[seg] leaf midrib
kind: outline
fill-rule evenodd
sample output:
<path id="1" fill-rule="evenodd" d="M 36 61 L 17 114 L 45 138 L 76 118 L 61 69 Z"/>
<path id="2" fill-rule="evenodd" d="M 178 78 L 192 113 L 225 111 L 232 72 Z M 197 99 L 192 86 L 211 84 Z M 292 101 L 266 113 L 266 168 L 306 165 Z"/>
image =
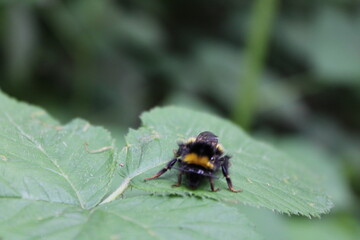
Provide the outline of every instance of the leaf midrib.
<path id="1" fill-rule="evenodd" d="M 21 135 L 27 139 L 33 144 L 34 144 L 35 148 L 36 149 L 46 156 L 50 161 L 59 171 L 61 173 L 60 176 L 62 176 L 70 186 L 75 193 L 79 202 L 80 206 L 84 209 L 84 204 L 79 191 L 77 190 L 75 186 L 69 178 L 68 176 L 63 170 L 57 162 L 56 159 L 53 159 L 36 139 L 32 138 L 31 135 L 27 134 L 11 117 L 7 112 L 4 112 L 4 114 L 10 123 L 18 130 Z"/>

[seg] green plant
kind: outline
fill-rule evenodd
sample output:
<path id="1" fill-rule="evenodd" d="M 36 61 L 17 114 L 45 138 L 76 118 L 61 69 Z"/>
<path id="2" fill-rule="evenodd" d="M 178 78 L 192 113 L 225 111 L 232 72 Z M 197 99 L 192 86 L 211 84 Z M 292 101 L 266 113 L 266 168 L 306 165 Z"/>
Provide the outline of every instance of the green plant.
<path id="1" fill-rule="evenodd" d="M 269 146 L 252 139 L 236 126 L 227 121 L 211 115 L 174 107 L 157 108 L 141 116 L 143 126 L 136 130 L 131 130 L 126 137 L 126 146 L 119 148 L 108 131 L 100 127 L 91 126 L 88 122 L 78 119 L 62 126 L 42 109 L 11 99 L 0 91 L 0 237 L 6 239 L 21 239 L 45 237 L 49 239 L 185 239 L 257 239 L 261 238 L 245 215 L 236 209 L 240 203 L 257 207 L 264 207 L 283 213 L 316 216 L 328 212 L 333 204 L 321 189 L 316 177 L 296 162 Z M 171 157 L 177 141 L 195 135 L 204 130 L 210 130 L 218 135 L 227 152 L 233 155 L 231 173 L 234 184 L 245 191 L 241 193 L 233 193 L 226 190 L 225 179 L 220 179 L 216 182 L 222 190 L 216 193 L 209 192 L 207 188 L 192 191 L 184 187 L 170 188 L 171 183 L 175 182 L 176 174 L 169 174 L 156 180 L 148 182 L 143 181 L 144 176 L 149 176 L 166 163 Z M 131 191 L 131 187 L 138 190 Z"/>

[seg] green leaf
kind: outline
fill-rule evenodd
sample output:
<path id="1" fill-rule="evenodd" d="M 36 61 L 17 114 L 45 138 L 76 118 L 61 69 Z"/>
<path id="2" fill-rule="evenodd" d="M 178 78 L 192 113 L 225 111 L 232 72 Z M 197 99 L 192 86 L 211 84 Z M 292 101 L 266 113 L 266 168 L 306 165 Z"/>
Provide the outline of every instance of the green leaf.
<path id="1" fill-rule="evenodd" d="M 229 202 L 237 202 L 258 207 L 264 207 L 284 213 L 302 214 L 308 216 L 317 216 L 322 213 L 328 212 L 333 204 L 321 190 L 313 175 L 296 162 L 269 146 L 251 139 L 240 128 L 225 120 L 210 115 L 175 107 L 166 108 L 158 108 L 142 115 L 143 127 L 137 130 L 131 130 L 126 138 L 128 144 L 121 153 L 121 159 L 125 159 L 123 169 L 120 173 L 123 177 L 125 185 L 130 184 L 134 187 L 151 192 L 165 194 L 194 195 Z M 235 193 L 228 191 L 225 179 L 220 177 L 215 184 L 223 190 L 215 193 L 211 192 L 208 184 L 194 190 L 190 190 L 184 186 L 177 188 L 171 188 L 172 184 L 176 183 L 177 175 L 176 170 L 170 171 L 159 178 L 146 182 L 142 179 L 153 175 L 173 157 L 173 149 L 177 148 L 176 142 L 198 134 L 203 131 L 212 131 L 217 135 L 228 153 L 233 156 L 230 171 L 234 186 L 243 189 L 243 193 Z M 123 191 L 126 186 L 122 185 L 118 194 Z"/>
<path id="2" fill-rule="evenodd" d="M 232 208 L 210 201 L 205 202 L 201 200 L 192 198 L 174 198 L 170 199 L 153 196 L 144 196 L 120 200 L 88 210 L 66 204 L 51 202 L 35 201 L 19 199 L 1 199 L 0 204 L 4 210 L 0 217 L 0 235 L 6 239 L 24 239 L 46 237 L 46 239 L 225 239 L 261 239 L 245 217 Z"/>
<path id="3" fill-rule="evenodd" d="M 329 217 L 324 219 L 318 220 L 309 221 L 305 219 L 294 219 L 288 222 L 288 226 L 290 234 L 290 239 L 299 240 L 305 239 L 314 240 L 322 239 L 333 240 L 339 240 L 337 239 L 346 240 L 355 240 L 359 238 L 360 232 L 360 228 L 358 223 L 358 219 L 354 217 L 346 215 L 340 216 L 334 217 Z"/>
<path id="4" fill-rule="evenodd" d="M 261 208 L 250 208 L 246 206 L 240 205 L 236 205 L 237 209 L 242 213 L 246 215 L 252 222 L 256 223 L 256 228 L 257 232 L 263 236 L 266 236 L 266 240 L 287 240 L 291 239 L 289 236 L 289 231 L 287 223 L 291 218 L 287 216 L 281 215 L 273 212 L 267 209 Z M 310 222 L 313 220 L 306 219 Z"/>
<path id="5" fill-rule="evenodd" d="M 93 127 L 88 123 L 82 120 L 75 120 L 65 126 L 61 126 L 41 109 L 14 101 L 0 94 L 0 126 L 0 154 L 2 161 L 0 161 L 0 191 L 1 197 L 48 201 L 78 205 L 84 208 L 90 208 L 99 203 L 106 193 L 115 168 L 112 146 L 112 140 L 109 132 L 99 127 Z M 110 149 L 96 153 L 90 153 L 88 148 L 93 149 L 100 149 L 106 147 Z"/>
<path id="6" fill-rule="evenodd" d="M 287 51 L 292 52 L 295 56 L 303 58 L 307 61 L 316 76 L 323 82 L 331 84 L 344 84 L 346 85 L 353 84 L 358 86 L 360 73 L 359 60 L 360 62 L 359 49 L 360 32 L 358 27 L 360 20 L 358 15 L 345 14 L 347 12 L 332 7 L 326 6 L 316 10 L 315 17 L 307 19 L 305 22 L 303 18 L 285 18 L 279 21 L 279 38 Z"/>
<path id="7" fill-rule="evenodd" d="M 108 192 L 114 178 L 115 162 L 117 150 L 109 133 L 102 128 L 93 126 L 82 120 L 75 120 L 65 126 L 61 126 L 41 109 L 10 99 L 0 91 L 0 239 L 224 239 L 260 239 L 251 223 L 235 209 L 213 201 L 193 198 L 160 197 L 139 195 L 135 197 L 114 201 L 110 203 L 98 205 Z"/>
<path id="8" fill-rule="evenodd" d="M 312 54 L 311 59 L 313 65 L 316 71 L 324 82 L 344 84 L 359 84 L 360 70 L 360 56 L 357 54 L 360 49 L 359 47 L 360 33 L 358 25 L 360 19 L 354 17 L 350 18 L 345 13 L 332 8 L 323 8 L 317 15 L 316 21 L 313 24 L 310 49 L 309 53 Z"/>
<path id="9" fill-rule="evenodd" d="M 316 177 L 323 187 L 322 187 L 327 193 L 334 203 L 336 207 L 331 212 L 347 209 L 346 208 L 350 209 L 353 203 L 353 198 L 352 193 L 347 183 L 340 164 L 341 160 L 336 159 L 336 154 L 329 152 L 306 139 L 298 138 L 293 138 L 287 137 L 287 138 L 280 140 L 276 145 L 285 152 L 294 157 L 294 159 L 306 165 L 309 169 L 313 169 L 317 172 Z"/>

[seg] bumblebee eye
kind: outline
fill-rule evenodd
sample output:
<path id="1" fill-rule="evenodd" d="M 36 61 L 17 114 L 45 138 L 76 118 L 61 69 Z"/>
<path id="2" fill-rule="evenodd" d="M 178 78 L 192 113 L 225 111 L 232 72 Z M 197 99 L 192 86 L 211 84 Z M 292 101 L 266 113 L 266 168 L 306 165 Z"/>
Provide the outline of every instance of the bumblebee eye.
<path id="1" fill-rule="evenodd" d="M 215 157 L 211 157 L 210 160 L 212 162 L 216 161 L 215 160 Z"/>

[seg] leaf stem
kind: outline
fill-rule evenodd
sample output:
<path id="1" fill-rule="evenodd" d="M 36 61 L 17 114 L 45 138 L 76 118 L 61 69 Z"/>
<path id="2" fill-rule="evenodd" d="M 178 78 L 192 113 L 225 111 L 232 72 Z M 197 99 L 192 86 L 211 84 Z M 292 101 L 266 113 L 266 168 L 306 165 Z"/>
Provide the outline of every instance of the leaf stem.
<path id="1" fill-rule="evenodd" d="M 272 24 L 277 12 L 278 0 L 257 0 L 254 4 L 250 21 L 251 22 L 247 41 L 247 48 L 245 53 L 244 66 L 245 71 L 243 73 L 240 80 L 240 84 L 237 98 L 233 110 L 233 117 L 234 121 L 244 128 L 248 130 L 251 124 L 255 110 L 258 96 L 259 80 L 263 71 L 267 47 L 271 32 Z"/>
<path id="2" fill-rule="evenodd" d="M 127 177 L 126 177 L 120 186 L 110 195 L 99 204 L 100 205 L 110 202 L 114 200 L 124 192 L 129 185 L 131 178 Z"/>

